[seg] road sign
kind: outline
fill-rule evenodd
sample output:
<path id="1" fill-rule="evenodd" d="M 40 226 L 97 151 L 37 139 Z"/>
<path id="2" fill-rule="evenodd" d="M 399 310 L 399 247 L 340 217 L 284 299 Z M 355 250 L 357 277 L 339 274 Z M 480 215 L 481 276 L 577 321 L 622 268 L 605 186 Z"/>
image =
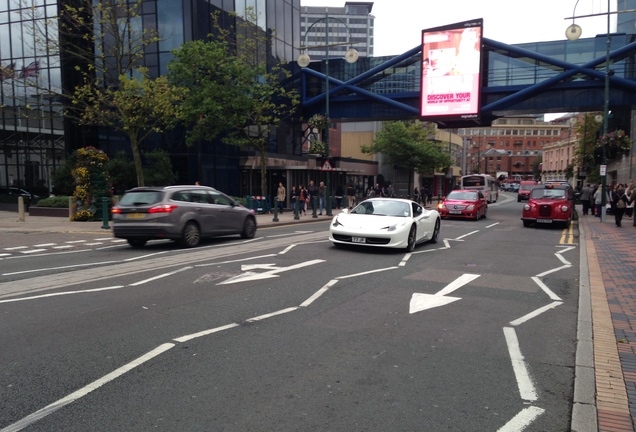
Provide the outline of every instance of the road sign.
<path id="1" fill-rule="evenodd" d="M 323 164 L 321 170 L 324 171 L 332 171 L 334 170 L 332 165 L 331 164 L 327 159 Z"/>

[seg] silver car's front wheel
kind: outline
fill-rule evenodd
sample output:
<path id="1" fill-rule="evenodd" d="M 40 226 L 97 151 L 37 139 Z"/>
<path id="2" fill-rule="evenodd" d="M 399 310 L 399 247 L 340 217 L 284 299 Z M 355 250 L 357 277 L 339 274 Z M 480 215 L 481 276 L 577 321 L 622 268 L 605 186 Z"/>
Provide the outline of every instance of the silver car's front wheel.
<path id="1" fill-rule="evenodd" d="M 255 236 L 256 230 L 256 224 L 255 220 L 251 217 L 249 217 L 245 220 L 244 224 L 243 229 L 241 233 L 241 237 L 247 239 L 251 239 Z"/>
<path id="2" fill-rule="evenodd" d="M 185 247 L 195 247 L 200 243 L 201 237 L 199 226 L 194 222 L 188 222 L 184 228 L 183 231 L 181 242 Z"/>

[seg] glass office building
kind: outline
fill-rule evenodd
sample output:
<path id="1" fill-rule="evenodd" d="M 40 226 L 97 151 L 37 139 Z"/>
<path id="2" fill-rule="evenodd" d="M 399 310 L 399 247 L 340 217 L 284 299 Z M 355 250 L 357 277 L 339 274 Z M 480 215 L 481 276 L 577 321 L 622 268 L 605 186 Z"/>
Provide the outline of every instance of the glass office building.
<path id="1" fill-rule="evenodd" d="M 92 144 L 113 156 L 119 150 L 129 150 L 127 139 L 105 128 L 88 128 L 79 126 L 63 114 L 62 101 L 53 95 L 63 87 L 71 89 L 78 78 L 73 72 L 73 65 L 59 56 L 55 47 L 58 41 L 57 22 L 58 12 L 66 4 L 76 4 L 82 0 L 4 0 L 0 5 L 0 187 L 14 185 L 37 190 L 52 190 L 51 174 L 73 150 Z M 230 27 L 234 19 L 230 13 L 234 12 L 241 18 L 249 8 L 255 13 L 257 25 L 271 37 L 264 62 L 294 61 L 300 41 L 300 0 L 142 0 L 140 15 L 132 20 L 136 28 L 156 31 L 162 40 L 146 48 L 143 62 L 153 77 L 165 74 L 174 49 L 191 40 L 206 39 L 213 30 L 211 15 L 219 12 L 221 26 Z M 235 194 L 243 193 L 240 183 L 241 162 L 247 157 L 238 148 L 205 141 L 191 147 L 185 146 L 182 130 L 152 136 L 144 148 L 162 148 L 168 150 L 179 182 L 193 182 L 197 180 Z M 282 127 L 276 130 L 270 141 L 270 153 L 294 154 L 293 131 Z M 47 40 L 55 43 L 42 43 L 43 38 L 36 37 L 34 29 Z M 118 0 L 93 0 L 101 2 Z"/>

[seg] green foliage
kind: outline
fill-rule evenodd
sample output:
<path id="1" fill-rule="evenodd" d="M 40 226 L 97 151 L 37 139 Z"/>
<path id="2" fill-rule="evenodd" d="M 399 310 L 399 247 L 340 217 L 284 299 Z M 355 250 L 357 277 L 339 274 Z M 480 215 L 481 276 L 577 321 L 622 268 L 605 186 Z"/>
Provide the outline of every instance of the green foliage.
<path id="1" fill-rule="evenodd" d="M 126 152 L 121 151 L 116 154 L 114 158 L 110 159 L 106 166 L 106 169 L 110 178 L 112 188 L 115 194 L 121 194 L 125 191 L 137 185 L 137 178 L 135 170 L 135 165 Z"/>
<path id="2" fill-rule="evenodd" d="M 93 147 L 89 146 L 88 147 L 77 149 L 74 155 L 76 163 L 71 172 L 74 180 L 75 187 L 73 193 L 73 197 L 77 203 L 76 211 L 72 217 L 72 220 L 91 220 L 93 217 L 100 216 L 96 211 L 97 207 L 101 210 L 101 206 L 95 206 L 95 201 L 104 196 L 110 196 L 108 186 L 109 182 L 108 175 L 106 171 L 106 165 L 108 161 L 108 156 L 102 151 Z"/>
<path id="3" fill-rule="evenodd" d="M 144 152 L 144 157 L 146 161 L 147 167 L 144 175 L 146 179 L 146 184 L 154 186 L 165 186 L 174 184 L 176 177 L 175 173 L 173 171 L 171 161 L 167 152 L 163 150 L 159 149 L 148 152 Z"/>
<path id="4" fill-rule="evenodd" d="M 380 153 L 384 155 L 387 164 L 398 166 L 403 169 L 411 171 L 415 170 L 421 173 L 431 173 L 444 168 L 452 164 L 448 154 L 443 150 L 440 144 L 430 139 L 435 134 L 435 126 L 431 124 L 423 124 L 419 121 L 392 121 L 383 123 L 383 127 L 376 135 L 375 142 L 370 146 L 362 146 L 362 152 L 369 154 Z"/>
<path id="5" fill-rule="evenodd" d="M 68 208 L 69 204 L 69 196 L 53 196 L 46 198 L 40 199 L 37 204 L 39 207 L 66 208 Z"/>
<path id="6" fill-rule="evenodd" d="M 179 118 L 188 131 L 186 142 L 190 144 L 202 140 L 212 141 L 220 137 L 228 144 L 253 148 L 258 152 L 261 162 L 261 179 L 262 193 L 267 194 L 266 175 L 268 141 L 271 128 L 292 114 L 299 101 L 298 94 L 284 85 L 290 74 L 281 64 L 267 66 L 268 41 L 271 37 L 256 24 L 255 14 L 248 8 L 245 19 L 237 16 L 234 41 L 230 36 L 231 32 L 218 26 L 217 15 L 213 16 L 216 36 L 212 36 L 209 41 L 189 41 L 173 52 L 174 60 L 168 66 L 170 83 L 185 89 L 187 95 L 183 100 Z"/>

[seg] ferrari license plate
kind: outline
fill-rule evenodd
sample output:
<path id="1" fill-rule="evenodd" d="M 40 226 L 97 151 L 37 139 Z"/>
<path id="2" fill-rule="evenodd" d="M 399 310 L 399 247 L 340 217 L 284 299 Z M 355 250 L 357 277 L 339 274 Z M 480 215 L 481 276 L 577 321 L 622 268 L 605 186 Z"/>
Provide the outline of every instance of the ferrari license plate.
<path id="1" fill-rule="evenodd" d="M 362 237 L 352 237 L 352 242 L 355 243 L 366 243 L 366 238 Z"/>
<path id="2" fill-rule="evenodd" d="M 552 223 L 552 219 L 537 219 L 537 223 Z"/>
<path id="3" fill-rule="evenodd" d="M 126 218 L 131 219 L 142 219 L 146 216 L 145 215 L 144 213 L 128 213 L 127 215 L 126 213 Z"/>

